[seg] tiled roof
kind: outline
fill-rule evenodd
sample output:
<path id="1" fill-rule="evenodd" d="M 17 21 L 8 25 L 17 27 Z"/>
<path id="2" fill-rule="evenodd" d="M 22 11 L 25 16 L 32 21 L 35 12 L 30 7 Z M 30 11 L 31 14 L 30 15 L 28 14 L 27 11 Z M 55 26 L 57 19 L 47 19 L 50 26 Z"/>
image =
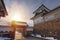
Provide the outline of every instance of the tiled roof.
<path id="1" fill-rule="evenodd" d="M 48 12 L 47 11 L 45 15 L 49 14 L 50 12 L 54 11 L 59 8 L 60 8 L 60 6 L 57 7 L 53 9 Z M 30 19 L 32 19 L 36 18 L 36 16 L 35 16 Z M 37 15 L 38 16 L 41 14 Z"/>
<path id="2" fill-rule="evenodd" d="M 5 5 L 3 0 L 0 0 L 1 1 L 1 5 L 0 5 L 2 8 L 1 10 L 0 8 L 1 12 L 2 13 L 4 14 L 0 15 L 2 17 L 6 17 L 4 16 L 8 15 Z"/>

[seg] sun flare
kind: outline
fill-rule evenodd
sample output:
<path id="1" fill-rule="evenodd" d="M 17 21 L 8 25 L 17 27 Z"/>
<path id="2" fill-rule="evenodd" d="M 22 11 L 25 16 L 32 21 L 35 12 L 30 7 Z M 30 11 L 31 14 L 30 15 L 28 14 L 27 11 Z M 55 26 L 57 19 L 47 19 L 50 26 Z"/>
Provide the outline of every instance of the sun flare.
<path id="1" fill-rule="evenodd" d="M 24 8 L 21 4 L 20 6 L 16 3 L 14 3 L 11 8 L 9 12 L 11 15 L 10 14 L 11 18 L 10 16 L 10 21 L 14 21 L 12 20 L 17 21 L 26 21 L 22 19 L 24 19 L 24 16 L 23 18 L 25 11 L 24 13 Z"/>
<path id="2" fill-rule="evenodd" d="M 11 20 L 17 21 L 21 21 L 21 18 L 19 14 L 15 14 L 15 16 L 14 14 Z"/>

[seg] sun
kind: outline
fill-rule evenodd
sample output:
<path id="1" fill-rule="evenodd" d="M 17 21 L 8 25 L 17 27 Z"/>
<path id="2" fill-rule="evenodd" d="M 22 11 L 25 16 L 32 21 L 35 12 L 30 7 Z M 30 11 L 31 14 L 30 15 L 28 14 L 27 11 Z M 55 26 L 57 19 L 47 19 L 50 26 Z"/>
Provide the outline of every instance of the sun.
<path id="1" fill-rule="evenodd" d="M 10 21 L 14 21 L 12 20 L 17 21 L 22 21 L 23 19 L 22 12 L 20 6 L 18 6 L 15 4 L 14 4 L 9 12 L 11 14 L 10 17 L 11 15 Z"/>
<path id="2" fill-rule="evenodd" d="M 21 18 L 19 14 L 14 14 L 11 20 L 17 21 L 21 21 Z"/>

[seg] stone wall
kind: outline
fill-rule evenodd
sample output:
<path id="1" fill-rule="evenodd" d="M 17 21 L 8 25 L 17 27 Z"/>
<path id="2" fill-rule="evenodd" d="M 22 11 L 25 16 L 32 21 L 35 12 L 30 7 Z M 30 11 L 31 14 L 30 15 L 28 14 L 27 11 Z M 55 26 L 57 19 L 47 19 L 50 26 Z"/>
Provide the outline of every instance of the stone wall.
<path id="1" fill-rule="evenodd" d="M 53 20 L 45 22 L 40 23 L 35 25 L 35 26 L 34 30 L 36 34 L 49 35 L 51 36 L 58 35 L 59 32 L 60 34 L 60 19 L 57 19 Z"/>

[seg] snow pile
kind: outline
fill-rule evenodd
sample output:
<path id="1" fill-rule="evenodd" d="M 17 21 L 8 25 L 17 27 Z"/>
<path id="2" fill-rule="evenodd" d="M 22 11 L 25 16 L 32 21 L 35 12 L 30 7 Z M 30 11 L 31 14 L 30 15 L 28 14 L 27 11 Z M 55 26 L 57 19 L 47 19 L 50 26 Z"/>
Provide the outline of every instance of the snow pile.
<path id="1" fill-rule="evenodd" d="M 45 39 L 54 40 L 56 40 L 52 37 L 45 37 Z"/>

